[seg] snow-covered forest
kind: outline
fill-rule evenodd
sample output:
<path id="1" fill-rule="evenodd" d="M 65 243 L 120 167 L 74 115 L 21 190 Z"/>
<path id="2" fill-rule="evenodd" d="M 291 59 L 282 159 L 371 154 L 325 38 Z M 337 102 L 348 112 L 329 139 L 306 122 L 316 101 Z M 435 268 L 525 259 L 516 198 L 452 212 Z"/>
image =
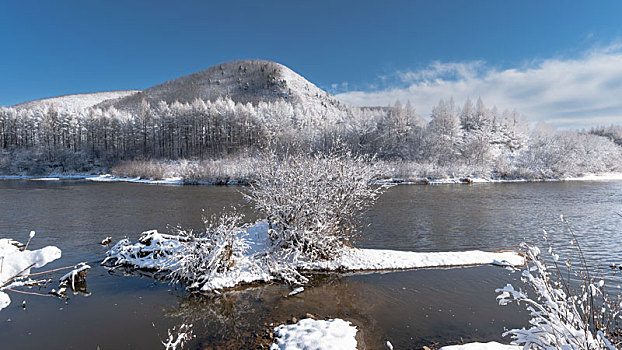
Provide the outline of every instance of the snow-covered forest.
<path id="1" fill-rule="evenodd" d="M 475 102 L 468 100 L 459 106 L 452 99 L 440 101 L 433 110 L 428 122 L 415 112 L 415 105 L 397 103 L 392 107 L 360 108 L 324 103 L 305 103 L 283 99 L 250 103 L 237 103 L 227 97 L 212 101 L 199 99 L 186 103 L 161 101 L 155 105 L 143 100 L 138 110 L 120 110 L 113 107 L 80 109 L 41 104 L 28 107 L 0 107 L 0 171 L 5 174 L 41 175 L 51 173 L 86 172 L 103 169 L 131 161 L 204 160 L 231 159 L 254 156 L 268 149 L 280 152 L 325 152 L 337 141 L 347 146 L 353 153 L 373 155 L 387 164 L 385 177 L 422 177 L 547 178 L 620 171 L 622 162 L 621 127 L 602 127 L 587 131 L 556 131 L 545 125 L 530 127 L 517 111 L 500 111 L 495 107 L 488 108 L 480 98 Z"/>

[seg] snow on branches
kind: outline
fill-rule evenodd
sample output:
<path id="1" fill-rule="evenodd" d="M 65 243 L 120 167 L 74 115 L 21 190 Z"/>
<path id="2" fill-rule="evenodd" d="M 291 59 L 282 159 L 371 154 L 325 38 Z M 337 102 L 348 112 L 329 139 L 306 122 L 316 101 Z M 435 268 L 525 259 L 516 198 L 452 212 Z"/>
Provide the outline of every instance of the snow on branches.
<path id="1" fill-rule="evenodd" d="M 524 303 L 531 316 L 530 328 L 514 329 L 507 331 L 503 335 L 511 335 L 514 344 L 524 346 L 524 349 L 565 349 L 588 350 L 605 349 L 612 350 L 616 349 L 610 340 L 617 323 L 615 319 L 619 314 L 619 303 L 611 303 L 603 289 L 604 280 L 589 279 L 589 275 L 583 277 L 579 293 L 574 293 L 569 280 L 564 280 L 557 264 L 557 256 L 553 254 L 554 266 L 552 270 L 542 258 L 538 247 L 530 246 L 525 246 L 528 263 L 521 276 L 522 281 L 530 287 L 535 295 L 531 296 L 527 291 L 517 290 L 510 284 L 495 291 L 500 293 L 497 298 L 500 305 L 506 305 L 511 302 Z"/>
<path id="2" fill-rule="evenodd" d="M 378 197 L 386 186 L 371 186 L 370 182 L 378 175 L 378 169 L 367 156 L 354 155 L 347 151 L 337 149 L 328 154 L 304 155 L 288 155 L 280 158 L 273 153 L 263 158 L 257 170 L 256 179 L 246 197 L 258 211 L 264 214 L 270 228 L 269 235 L 272 240 L 274 253 L 289 255 L 295 260 L 299 255 L 313 261 L 332 259 L 339 255 L 343 247 L 347 246 L 350 240 L 356 232 L 356 216 L 370 206 Z"/>

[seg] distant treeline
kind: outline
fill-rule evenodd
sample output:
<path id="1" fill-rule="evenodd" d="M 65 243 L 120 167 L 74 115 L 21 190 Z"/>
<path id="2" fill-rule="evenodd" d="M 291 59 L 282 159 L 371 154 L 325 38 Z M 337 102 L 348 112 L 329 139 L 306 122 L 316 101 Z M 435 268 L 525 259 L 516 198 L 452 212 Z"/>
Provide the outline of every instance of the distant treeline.
<path id="1" fill-rule="evenodd" d="M 98 168 L 106 168 L 124 161 L 141 160 L 218 159 L 242 154 L 248 156 L 270 148 L 279 152 L 322 152 L 330 149 L 337 140 L 355 153 L 372 154 L 383 160 L 413 162 L 437 165 L 449 169 L 454 166 L 499 176 L 515 176 L 519 168 L 528 175 L 541 177 L 620 170 L 622 155 L 620 127 L 599 128 L 591 131 L 555 132 L 539 126 L 532 131 L 516 111 L 498 111 L 496 107 L 487 108 L 482 101 L 467 101 L 460 108 L 452 101 L 441 100 L 433 110 L 429 123 L 418 115 L 410 104 L 381 108 L 346 108 L 323 104 L 292 103 L 286 100 L 241 104 L 226 98 L 212 102 L 198 99 L 191 103 L 160 103 L 152 105 L 144 101 L 136 112 L 129 112 L 113 109 L 62 110 L 51 105 L 32 108 L 0 108 L 0 170 L 5 173 L 83 172 Z"/>

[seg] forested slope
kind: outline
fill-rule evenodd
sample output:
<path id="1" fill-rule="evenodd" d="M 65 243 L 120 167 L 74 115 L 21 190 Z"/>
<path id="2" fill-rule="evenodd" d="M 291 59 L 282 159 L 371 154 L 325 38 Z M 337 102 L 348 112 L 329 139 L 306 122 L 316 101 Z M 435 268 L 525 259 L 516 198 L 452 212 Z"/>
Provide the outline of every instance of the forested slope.
<path id="1" fill-rule="evenodd" d="M 281 152 L 325 152 L 338 142 L 352 152 L 374 155 L 380 160 L 400 167 L 398 171 L 387 169 L 387 174 L 400 174 L 407 177 L 417 173 L 432 177 L 467 176 L 509 178 L 543 178 L 621 171 L 622 149 L 619 143 L 619 127 L 596 128 L 591 131 L 555 131 L 541 125 L 531 129 L 518 112 L 487 107 L 480 98 L 475 103 L 469 100 L 458 106 L 452 99 L 440 101 L 427 120 L 422 118 L 409 103 L 385 107 L 353 107 L 336 99 L 284 66 L 272 62 L 256 60 L 224 63 L 194 74 L 167 82 L 139 92 L 133 91 L 120 92 L 115 99 L 113 93 L 76 95 L 0 108 L 0 172 L 7 174 L 44 174 L 52 172 L 82 172 L 105 169 L 122 162 L 141 160 L 210 160 L 241 157 L 254 157 L 266 150 Z"/>

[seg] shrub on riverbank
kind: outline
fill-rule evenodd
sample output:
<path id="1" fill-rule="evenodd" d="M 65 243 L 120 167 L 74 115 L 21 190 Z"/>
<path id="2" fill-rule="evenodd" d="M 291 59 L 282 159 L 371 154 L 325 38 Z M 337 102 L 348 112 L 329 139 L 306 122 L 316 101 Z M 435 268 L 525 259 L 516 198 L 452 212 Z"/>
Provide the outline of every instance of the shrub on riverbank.
<path id="1" fill-rule="evenodd" d="M 121 163 L 111 168 L 112 175 L 119 177 L 148 179 L 159 180 L 169 178 L 181 178 L 184 184 L 222 184 L 237 183 L 244 184 L 254 177 L 255 168 L 258 160 L 247 155 L 233 158 L 226 158 L 215 160 L 190 161 L 186 160 L 170 161 L 160 161 L 156 160 L 142 161 L 134 161 Z"/>
<path id="2" fill-rule="evenodd" d="M 556 349 L 615 350 L 622 342 L 621 334 L 618 322 L 622 310 L 621 297 L 612 298 L 607 292 L 604 281 L 591 275 L 580 245 L 571 229 L 572 243 L 576 248 L 581 262 L 581 270 L 574 275 L 578 278 L 579 287 L 574 287 L 576 281 L 571 281 L 571 265 L 561 266 L 558 255 L 548 248 L 553 261 L 547 263 L 542 256 L 539 248 L 532 246 L 526 246 L 527 266 L 522 273 L 522 281 L 530 287 L 527 291 L 517 290 L 510 284 L 496 291 L 501 293 L 497 298 L 501 306 L 514 301 L 525 304 L 531 316 L 530 328 L 514 329 L 507 331 L 503 335 L 510 335 L 513 339 L 513 343 L 523 346 L 527 349 Z"/>

